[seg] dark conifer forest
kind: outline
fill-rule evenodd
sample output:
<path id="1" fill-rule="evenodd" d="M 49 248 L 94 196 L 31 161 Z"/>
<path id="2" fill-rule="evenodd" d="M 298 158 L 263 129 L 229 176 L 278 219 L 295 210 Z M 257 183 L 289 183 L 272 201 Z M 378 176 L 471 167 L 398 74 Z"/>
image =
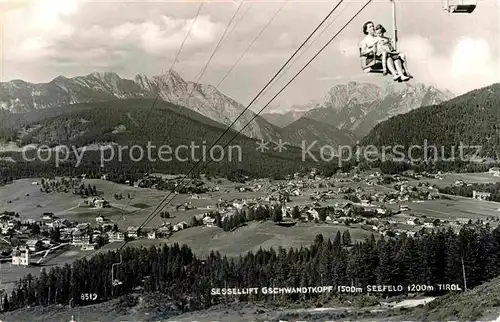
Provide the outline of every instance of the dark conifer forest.
<path id="1" fill-rule="evenodd" d="M 462 228 L 458 234 L 451 229 L 422 234 L 418 237 L 376 238 L 372 235 L 363 242 L 351 244 L 349 236 L 338 231 L 336 236 L 317 236 L 311 246 L 298 249 L 285 249 L 281 248 L 251 252 L 236 258 L 229 258 L 213 251 L 207 258 L 198 258 L 187 245 L 178 245 L 144 248 L 123 248 L 122 253 L 123 264 L 115 266 L 114 277 L 122 283 L 113 287 L 111 279 L 111 266 L 121 260 L 117 252 L 108 252 L 48 270 L 43 269 L 39 277 L 28 275 L 20 280 L 12 293 L 3 298 L 3 312 L 30 306 L 56 304 L 67 304 L 72 299 L 75 305 L 84 305 L 104 301 L 134 292 L 158 292 L 172 299 L 185 311 L 199 310 L 229 300 L 221 295 L 211 295 L 211 288 L 223 288 L 302 287 L 332 285 L 335 291 L 327 296 L 336 296 L 337 285 L 361 287 L 366 291 L 367 285 L 402 285 L 408 293 L 407 286 L 417 284 L 434 286 L 434 290 L 426 293 L 438 295 L 437 284 L 458 284 L 464 288 L 462 262 L 465 271 L 467 287 L 471 288 L 500 275 L 500 228 L 492 229 L 479 223 L 470 223 Z M 279 299 L 283 304 L 310 300 L 326 294 L 280 294 Z M 272 300 L 273 296 L 253 294 L 251 299 L 263 301 Z M 239 295 L 239 300 L 249 300 L 248 295 Z M 371 294 L 385 296 L 389 293 Z"/>
<path id="2" fill-rule="evenodd" d="M 460 143 L 464 146 L 464 156 L 475 154 L 476 149 L 472 146 L 480 147 L 479 156 L 483 157 L 498 158 L 499 154 L 500 138 L 499 134 L 500 128 L 499 124 L 500 116 L 499 104 L 500 84 L 493 85 L 471 91 L 455 98 L 437 105 L 425 106 L 411 111 L 405 114 L 397 115 L 384 122 L 379 123 L 361 142 L 362 145 L 374 145 L 378 147 L 387 146 L 393 147 L 397 145 L 403 146 L 406 150 L 411 146 L 428 147 L 427 156 L 432 156 L 436 153 L 433 146 L 437 148 L 438 158 L 459 158 L 459 149 Z M 416 157 L 424 157 L 425 149 L 413 149 L 412 154 Z"/>

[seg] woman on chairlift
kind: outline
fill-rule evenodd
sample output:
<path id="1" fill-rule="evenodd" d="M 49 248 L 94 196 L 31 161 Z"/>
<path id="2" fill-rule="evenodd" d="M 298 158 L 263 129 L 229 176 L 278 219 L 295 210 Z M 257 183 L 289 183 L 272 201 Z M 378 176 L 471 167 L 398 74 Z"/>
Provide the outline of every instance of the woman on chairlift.
<path id="1" fill-rule="evenodd" d="M 382 56 L 382 53 L 377 51 L 378 47 L 379 37 L 376 36 L 375 31 L 375 24 L 371 21 L 367 21 L 363 26 L 363 33 L 366 35 L 360 43 L 360 55 L 366 58 L 366 64 L 370 64 L 375 59 Z M 410 79 L 406 74 L 404 70 L 402 58 L 398 55 L 387 55 L 386 59 L 385 64 L 388 69 L 393 76 L 394 81 L 406 81 Z"/>

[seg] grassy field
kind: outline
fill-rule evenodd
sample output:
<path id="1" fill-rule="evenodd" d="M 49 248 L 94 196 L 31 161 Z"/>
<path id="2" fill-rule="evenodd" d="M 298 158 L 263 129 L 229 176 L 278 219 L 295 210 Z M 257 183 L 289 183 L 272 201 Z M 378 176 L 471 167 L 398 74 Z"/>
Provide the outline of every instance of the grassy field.
<path id="1" fill-rule="evenodd" d="M 476 200 L 474 199 L 454 196 L 450 196 L 451 200 L 447 200 L 441 199 L 425 201 L 421 203 L 412 202 L 414 203 L 407 203 L 412 212 L 429 216 L 441 219 L 450 219 L 463 218 L 475 220 L 476 219 L 485 219 L 492 216 L 496 217 L 500 217 L 500 203 Z"/>
<path id="2" fill-rule="evenodd" d="M 7 211 L 14 211 L 19 213 L 22 219 L 31 219 L 40 220 L 43 212 L 52 212 L 56 214 L 64 213 L 70 209 L 77 207 L 82 200 L 79 196 L 74 195 L 71 193 L 54 193 L 49 195 L 45 193 L 40 192 L 40 186 L 30 184 L 37 179 L 24 179 L 17 180 L 11 184 L 0 187 L 0 212 Z"/>
<path id="3" fill-rule="evenodd" d="M 0 188 L 0 211 L 15 211 L 21 214 L 21 219 L 39 219 L 42 212 L 54 212 L 60 217 L 78 221 L 94 223 L 97 215 L 101 213 L 118 224 L 121 229 L 142 224 L 168 192 L 144 188 L 136 188 L 96 179 L 85 180 L 85 184 L 95 185 L 98 191 L 104 192 L 104 197 L 111 202 L 112 207 L 102 210 L 78 206 L 83 199 L 71 193 L 56 193 L 46 194 L 40 192 L 40 186 L 30 184 L 36 179 L 23 179 Z M 310 245 L 317 234 L 323 234 L 324 238 L 333 237 L 338 230 L 343 231 L 348 227 L 341 225 L 317 224 L 299 224 L 293 227 L 280 227 L 268 221 L 263 223 L 251 223 L 232 232 L 225 232 L 219 228 L 197 227 L 184 230 L 176 233 L 167 240 L 149 240 L 145 239 L 131 242 L 130 246 L 143 246 L 175 243 L 187 244 L 200 256 L 206 255 L 212 250 L 231 256 L 237 256 L 248 251 L 281 246 L 286 248 Z M 452 200 L 438 200 L 407 203 L 411 209 L 410 213 L 443 219 L 474 219 L 492 216 L 500 217 L 500 203 L 482 201 L 452 196 Z M 193 199 L 188 195 L 177 195 L 166 210 L 170 212 L 172 217 L 167 220 L 173 224 L 183 221 L 189 221 L 195 215 L 209 211 L 208 206 L 215 206 L 218 199 L 229 200 L 240 198 L 262 197 L 267 195 L 265 190 L 257 192 L 237 192 L 234 188 L 240 185 L 223 180 L 219 185 L 221 191 L 199 195 L 200 199 Z M 446 174 L 444 180 L 434 180 L 445 185 L 452 184 L 457 180 L 468 182 L 498 182 L 500 178 L 485 173 L 481 174 Z M 2 267 L 2 283 L 10 283 L 20 276 L 30 273 L 37 275 L 41 267 L 22 268 L 5 263 Z M 45 267 L 72 262 L 76 259 L 92 253 L 74 248 L 48 260 Z M 336 187 L 345 186 L 360 187 L 369 192 L 392 191 L 391 187 L 370 186 L 362 183 L 335 183 Z M 302 196 L 292 196 L 289 206 L 311 203 L 310 195 L 315 189 L 305 189 Z M 358 228 L 349 227 L 353 240 L 361 240 L 372 233 Z M 198 210 L 176 211 L 174 207 L 188 201 Z M 122 243 L 114 243 L 107 245 L 97 252 L 103 252 L 121 247 Z M 159 226 L 163 220 L 158 214 L 146 227 Z M 337 198 L 328 200 L 324 203 L 332 205 L 346 200 Z M 114 200 L 114 193 L 121 193 L 126 199 Z M 396 210 L 401 203 L 387 206 Z M 129 192 L 134 198 L 127 199 Z M 320 191 L 328 189 L 321 187 Z M 264 180 L 263 187 L 267 186 Z"/>
<path id="4" fill-rule="evenodd" d="M 8 291 L 12 290 L 16 281 L 21 277 L 31 273 L 34 276 L 38 276 L 44 267 L 48 273 L 51 268 L 59 265 L 70 264 L 76 260 L 84 257 L 93 251 L 83 251 L 78 248 L 71 248 L 49 259 L 40 266 L 28 266 L 28 267 L 13 265 L 10 263 L 2 263 L 1 270 L 1 286 Z"/>
<path id="5" fill-rule="evenodd" d="M 435 218 L 453 220 L 460 218 L 469 220 L 484 219 L 491 216 L 500 217 L 500 203 L 479 200 L 458 196 L 448 196 L 450 200 L 441 199 L 433 200 L 427 200 L 420 202 L 401 202 L 397 204 L 386 204 L 387 207 L 394 210 L 398 210 L 400 204 L 407 204 L 411 210 L 410 212 L 419 215 L 424 215 Z M 462 173 L 458 174 L 445 174 L 443 180 L 431 179 L 413 180 L 409 180 L 409 184 L 416 185 L 418 182 L 427 181 L 432 184 L 436 184 L 440 187 L 450 186 L 454 184 L 456 180 L 462 180 L 467 183 L 491 183 L 500 182 L 500 177 L 495 177 L 491 174 L 487 173 Z M 384 187 L 390 190 L 390 187 Z M 376 186 L 377 189 L 382 187 Z"/>
<path id="6" fill-rule="evenodd" d="M 342 225 L 314 224 L 298 224 L 293 227 L 284 227 L 276 225 L 273 222 L 267 221 L 262 223 L 253 222 L 232 232 L 225 232 L 219 228 L 197 227 L 178 232 L 172 235 L 169 239 L 169 243 L 175 243 L 186 244 L 192 248 L 196 253 L 203 256 L 209 254 L 212 250 L 220 252 L 229 256 L 237 256 L 250 250 L 255 251 L 262 247 L 264 249 L 281 246 L 285 248 L 305 246 L 310 246 L 313 242 L 316 235 L 321 234 L 326 238 L 333 238 L 338 230 L 342 231 L 349 229 L 351 236 L 353 240 L 362 240 L 372 233 L 358 228 L 348 228 Z"/>
<path id="7" fill-rule="evenodd" d="M 430 178 L 423 178 L 419 180 L 409 179 L 410 184 L 415 184 L 419 182 L 426 181 L 432 184 L 436 184 L 439 187 L 444 187 L 452 185 L 458 180 L 462 180 L 467 183 L 478 183 L 483 184 L 500 182 L 500 177 L 494 177 L 493 174 L 485 172 L 487 173 L 447 173 L 443 175 L 443 180 L 434 179 Z"/>
<path id="8" fill-rule="evenodd" d="M 269 220 L 265 222 L 253 222 L 232 232 L 224 232 L 221 228 L 201 226 L 189 228 L 175 233 L 168 239 L 154 239 L 156 240 L 142 239 L 129 242 L 126 246 L 139 247 L 158 246 L 164 244 L 170 245 L 174 243 L 185 244 L 189 246 L 199 256 L 203 257 L 207 255 L 212 251 L 218 251 L 228 256 L 238 256 L 249 251 L 256 251 L 260 248 L 267 249 L 280 246 L 285 248 L 305 246 L 306 247 L 312 244 L 316 235 L 321 234 L 326 238 L 333 238 L 337 231 L 342 231 L 349 229 L 353 241 L 362 241 L 372 233 L 359 228 L 349 227 L 342 225 L 314 224 L 299 224 L 293 227 L 286 227 L 278 226 Z M 112 250 L 116 250 L 122 246 L 124 242 L 116 242 L 107 245 L 95 252 L 95 254 Z"/>
<path id="9" fill-rule="evenodd" d="M 79 206 L 83 199 L 79 196 L 68 193 L 52 193 L 48 194 L 40 192 L 40 186 L 31 184 L 36 179 L 22 179 L 0 188 L 0 212 L 7 211 L 19 212 L 21 220 L 31 219 L 40 220 L 41 215 L 45 212 L 52 212 L 63 219 L 93 222 L 98 214 L 102 214 L 111 219 L 117 221 L 120 227 L 127 227 L 133 225 L 139 225 L 153 210 L 156 205 L 169 193 L 147 188 L 136 188 L 107 181 L 96 179 L 85 180 L 85 184 L 95 185 L 98 191 L 104 192 L 103 197 L 111 203 L 112 208 L 98 209 Z M 177 195 L 171 204 L 164 210 L 169 210 L 174 217 L 170 221 L 174 223 L 191 218 L 193 215 L 207 211 L 206 209 L 199 209 L 192 211 L 175 211 L 175 206 L 189 201 L 196 207 L 204 207 L 215 204 L 220 196 L 226 199 L 236 197 L 243 197 L 245 193 L 235 193 L 234 196 L 222 193 L 204 199 L 190 199 L 190 195 Z M 113 195 L 120 192 L 125 198 L 121 200 L 114 200 Z M 161 224 L 162 220 L 158 217 L 150 224 L 155 225 Z M 126 199 L 129 192 L 133 199 Z M 123 213 L 124 220 L 121 219 Z"/>

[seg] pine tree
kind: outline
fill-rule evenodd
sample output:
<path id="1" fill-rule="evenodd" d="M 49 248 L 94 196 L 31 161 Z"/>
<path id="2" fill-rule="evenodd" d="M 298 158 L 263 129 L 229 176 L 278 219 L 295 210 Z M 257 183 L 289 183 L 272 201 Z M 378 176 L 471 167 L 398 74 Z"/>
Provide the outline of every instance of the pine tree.
<path id="1" fill-rule="evenodd" d="M 299 208 L 297 205 L 293 207 L 292 214 L 292 218 L 295 219 L 300 219 L 301 217 Z"/>
<path id="2" fill-rule="evenodd" d="M 345 246 L 350 246 L 352 241 L 351 242 L 351 238 L 349 230 L 345 230 L 342 236 L 342 244 Z"/>
<path id="3" fill-rule="evenodd" d="M 322 221 L 326 221 L 327 213 L 327 212 L 326 208 L 321 208 L 319 211 L 319 220 Z"/>
<path id="4" fill-rule="evenodd" d="M 3 299 L 3 312 L 7 312 L 10 311 L 10 303 L 6 292 Z"/>
<path id="5" fill-rule="evenodd" d="M 341 241 L 342 239 L 340 231 L 337 231 L 335 235 L 333 243 L 333 247 L 338 249 L 339 248 L 341 247 L 342 243 Z"/>
<path id="6" fill-rule="evenodd" d="M 279 207 L 275 207 L 273 210 L 273 215 L 272 220 L 275 222 L 281 222 L 283 220 L 282 215 L 281 209 Z"/>

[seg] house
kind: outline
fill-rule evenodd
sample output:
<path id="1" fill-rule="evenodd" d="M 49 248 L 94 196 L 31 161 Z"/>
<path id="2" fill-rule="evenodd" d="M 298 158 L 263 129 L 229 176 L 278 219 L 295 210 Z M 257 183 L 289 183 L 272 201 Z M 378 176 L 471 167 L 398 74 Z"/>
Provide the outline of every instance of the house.
<path id="1" fill-rule="evenodd" d="M 282 216 L 283 218 L 290 217 L 291 217 L 291 215 L 288 211 L 284 204 L 283 204 L 281 208 Z"/>
<path id="2" fill-rule="evenodd" d="M 92 240 L 94 240 L 95 241 L 98 237 L 102 235 L 102 232 L 98 230 L 93 230 L 92 235 Z"/>
<path id="3" fill-rule="evenodd" d="M 354 209 L 354 205 L 352 203 L 348 203 L 344 205 L 340 205 L 340 207 L 341 207 L 344 214 L 346 215 L 350 214 L 353 210 Z"/>
<path id="4" fill-rule="evenodd" d="M 319 219 L 319 213 L 314 209 L 309 209 L 311 210 L 307 210 L 306 213 L 307 213 L 309 217 L 310 214 L 313 218 L 314 219 Z"/>
<path id="5" fill-rule="evenodd" d="M 3 224 L 7 224 L 11 219 L 9 215 L 4 215 L 6 214 L 0 216 L 0 222 Z"/>
<path id="6" fill-rule="evenodd" d="M 138 238 L 139 232 L 139 228 L 137 227 L 131 226 L 127 228 L 127 237 L 132 238 Z"/>
<path id="7" fill-rule="evenodd" d="M 88 223 L 81 223 L 77 225 L 76 228 L 81 231 L 86 231 L 90 228 L 90 224 Z"/>
<path id="8" fill-rule="evenodd" d="M 109 240 L 109 242 L 119 242 L 124 241 L 125 237 L 124 233 L 117 231 L 119 232 L 114 232 L 110 231 L 107 233 Z"/>
<path id="9" fill-rule="evenodd" d="M 429 192 L 428 196 L 428 200 L 432 200 L 437 199 L 439 198 L 439 194 L 438 193 L 433 191 L 434 192 Z M 428 188 L 431 189 L 432 189 L 432 187 Z"/>
<path id="10" fill-rule="evenodd" d="M 400 205 L 399 210 L 402 211 L 409 211 L 410 209 L 408 205 Z"/>
<path id="11" fill-rule="evenodd" d="M 8 226 L 6 227 L 2 227 L 1 232 L 4 235 L 9 235 L 14 233 L 15 232 L 13 228 Z"/>
<path id="12" fill-rule="evenodd" d="M 156 239 L 156 233 L 153 229 L 151 232 L 150 230 L 147 234 L 147 239 Z"/>
<path id="13" fill-rule="evenodd" d="M 433 228 L 435 227 L 434 223 L 430 222 L 425 222 L 423 226 L 426 228 Z"/>
<path id="14" fill-rule="evenodd" d="M 483 200 L 489 200 L 491 196 L 491 193 L 487 192 L 483 192 L 475 191 L 474 189 L 473 193 L 473 197 L 474 199 Z"/>
<path id="15" fill-rule="evenodd" d="M 65 240 L 68 241 L 72 239 L 72 237 L 73 229 L 69 228 L 61 228 L 60 230 L 61 240 Z"/>
<path id="16" fill-rule="evenodd" d="M 75 246 L 79 246 L 90 243 L 90 235 L 87 234 L 78 230 L 75 230 L 72 234 L 72 244 Z"/>
<path id="17" fill-rule="evenodd" d="M 359 201 L 361 201 L 361 206 L 370 206 L 371 202 L 371 201 L 367 199 L 363 199 Z"/>
<path id="18" fill-rule="evenodd" d="M 85 200 L 85 204 L 92 207 L 98 208 L 100 209 L 105 207 L 108 206 L 109 202 L 104 200 L 104 198 L 100 198 L 100 199 L 93 197 L 92 197 Z"/>
<path id="19" fill-rule="evenodd" d="M 243 206 L 245 206 L 245 203 L 243 202 L 237 203 L 239 202 L 233 202 L 232 206 L 237 209 L 240 210 L 242 210 Z"/>
<path id="20" fill-rule="evenodd" d="M 31 239 L 26 242 L 26 246 L 29 250 L 34 252 L 37 251 L 41 250 L 42 246 L 42 241 L 37 239 Z"/>
<path id="21" fill-rule="evenodd" d="M 95 250 L 96 248 L 96 244 L 94 243 L 90 244 L 82 244 L 81 249 L 83 251 Z"/>
<path id="22" fill-rule="evenodd" d="M 493 167 L 489 169 L 489 173 L 498 174 L 500 174 L 500 167 Z"/>
<path id="23" fill-rule="evenodd" d="M 20 249 L 17 247 L 13 249 L 12 254 L 12 265 L 17 265 L 28 266 L 30 262 L 30 250 L 28 249 Z"/>
<path id="24" fill-rule="evenodd" d="M 188 222 L 183 221 L 173 226 L 173 231 L 177 231 L 182 230 L 189 227 L 190 226 L 186 223 Z"/>
<path id="25" fill-rule="evenodd" d="M 99 200 L 95 200 L 94 203 L 94 207 L 100 209 L 101 209 L 107 206 L 108 202 L 103 199 Z"/>
<path id="26" fill-rule="evenodd" d="M 42 242 L 42 244 L 45 246 L 51 246 L 52 242 L 51 240 L 46 238 L 47 239 L 43 239 Z"/>
<path id="27" fill-rule="evenodd" d="M 207 216 L 203 218 L 203 223 L 208 227 L 215 227 L 215 219 L 208 216 Z"/>
<path id="28" fill-rule="evenodd" d="M 42 215 L 42 219 L 45 220 L 50 220 L 55 219 L 54 216 L 54 214 L 52 213 L 45 213 Z"/>
<path id="29" fill-rule="evenodd" d="M 157 230 L 159 231 L 157 232 L 165 233 L 170 231 L 172 227 L 172 224 L 169 222 L 163 222 L 162 225 L 159 226 Z"/>
<path id="30" fill-rule="evenodd" d="M 99 215 L 101 216 L 96 217 L 96 223 L 98 224 L 102 224 L 105 220 L 104 216 L 103 216 Z"/>
<path id="31" fill-rule="evenodd" d="M 414 219 L 408 219 L 406 223 L 408 225 L 415 225 L 417 224 L 417 220 L 413 218 Z"/>
<path id="32" fill-rule="evenodd" d="M 53 227 L 62 228 L 69 227 L 71 226 L 71 222 L 69 220 L 65 219 L 62 220 L 60 219 L 57 220 L 53 222 Z"/>

